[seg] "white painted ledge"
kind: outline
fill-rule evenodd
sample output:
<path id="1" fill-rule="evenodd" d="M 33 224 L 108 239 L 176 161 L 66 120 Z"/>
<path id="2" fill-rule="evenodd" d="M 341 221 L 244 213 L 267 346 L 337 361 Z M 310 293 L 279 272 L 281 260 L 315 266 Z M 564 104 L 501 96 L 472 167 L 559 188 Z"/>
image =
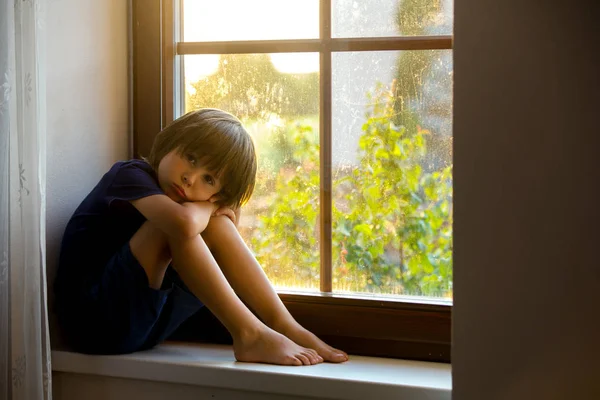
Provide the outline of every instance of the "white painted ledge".
<path id="1" fill-rule="evenodd" d="M 356 356 L 352 356 L 348 362 L 341 364 L 320 364 L 312 366 L 290 367 L 236 362 L 230 346 L 206 344 L 187 344 L 170 342 L 150 350 L 127 355 L 111 356 L 92 356 L 67 351 L 53 350 L 52 355 L 52 366 L 55 371 L 193 385 L 286 395 L 348 400 L 379 399 L 405 399 L 416 400 L 451 399 L 451 365 L 445 364 Z"/>

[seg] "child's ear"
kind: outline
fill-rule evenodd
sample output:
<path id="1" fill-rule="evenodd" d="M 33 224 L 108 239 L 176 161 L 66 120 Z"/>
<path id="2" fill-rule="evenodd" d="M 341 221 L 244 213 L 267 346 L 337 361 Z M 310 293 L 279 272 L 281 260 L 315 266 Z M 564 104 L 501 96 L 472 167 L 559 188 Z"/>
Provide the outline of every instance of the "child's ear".
<path id="1" fill-rule="evenodd" d="M 215 203 L 222 199 L 219 197 L 221 197 L 218 193 L 210 197 L 208 201 L 212 203 Z"/>

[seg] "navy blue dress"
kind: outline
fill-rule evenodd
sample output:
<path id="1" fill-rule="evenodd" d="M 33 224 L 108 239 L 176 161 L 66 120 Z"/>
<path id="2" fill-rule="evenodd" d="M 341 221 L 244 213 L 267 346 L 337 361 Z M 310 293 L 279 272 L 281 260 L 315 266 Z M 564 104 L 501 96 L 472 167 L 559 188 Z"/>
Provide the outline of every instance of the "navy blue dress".
<path id="1" fill-rule="evenodd" d="M 188 289 L 171 266 L 167 269 L 161 290 L 150 288 L 146 273 L 131 252 L 129 241 L 147 219 L 129 201 L 157 194 L 164 194 L 158 184 L 156 174 L 148 163 L 139 159 L 115 163 L 76 210 L 67 225 L 62 243 L 57 275 L 54 285 L 57 312 L 60 325 L 70 345 L 77 351 L 94 354 L 120 354 L 150 348 L 166 339 L 180 324 L 201 308 L 202 304 Z"/>

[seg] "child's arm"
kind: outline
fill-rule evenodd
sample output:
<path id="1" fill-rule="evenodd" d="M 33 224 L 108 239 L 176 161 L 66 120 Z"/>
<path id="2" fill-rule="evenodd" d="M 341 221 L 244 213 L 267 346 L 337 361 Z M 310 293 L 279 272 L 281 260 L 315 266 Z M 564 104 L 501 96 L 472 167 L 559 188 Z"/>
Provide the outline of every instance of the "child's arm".
<path id="1" fill-rule="evenodd" d="M 189 238 L 199 234 L 206 228 L 212 214 L 216 208 L 215 204 L 207 201 L 195 202 L 189 202 L 181 204 L 175 202 L 166 195 L 153 195 L 131 201 L 132 205 L 149 221 L 155 225 L 166 234 L 171 237 L 178 238 Z"/>
<path id="2" fill-rule="evenodd" d="M 220 215 L 224 215 L 228 217 L 234 224 L 238 228 L 241 213 L 241 209 L 240 208 L 234 209 L 227 207 L 220 207 L 212 214 L 212 218 Z"/>

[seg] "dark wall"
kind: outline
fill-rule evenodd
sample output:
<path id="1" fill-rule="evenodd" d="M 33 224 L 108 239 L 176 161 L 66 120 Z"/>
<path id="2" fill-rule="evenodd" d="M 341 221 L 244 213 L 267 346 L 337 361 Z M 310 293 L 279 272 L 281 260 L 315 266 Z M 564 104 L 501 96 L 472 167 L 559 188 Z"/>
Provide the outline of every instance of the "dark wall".
<path id="1" fill-rule="evenodd" d="M 455 399 L 600 399 L 600 63 L 600 7 L 596 1 L 455 0 L 455 98 L 454 102 L 455 242 L 455 301 L 453 318 L 453 394 Z"/>

